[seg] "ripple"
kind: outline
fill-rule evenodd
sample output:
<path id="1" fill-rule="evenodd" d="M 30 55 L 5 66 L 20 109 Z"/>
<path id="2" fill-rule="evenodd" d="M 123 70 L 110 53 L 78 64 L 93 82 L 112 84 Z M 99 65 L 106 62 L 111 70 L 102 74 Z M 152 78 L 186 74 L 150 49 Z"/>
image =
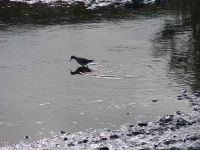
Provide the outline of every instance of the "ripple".
<path id="1" fill-rule="evenodd" d="M 117 79 L 118 80 L 123 78 L 116 77 L 113 75 L 92 75 L 95 77 L 103 79 Z"/>

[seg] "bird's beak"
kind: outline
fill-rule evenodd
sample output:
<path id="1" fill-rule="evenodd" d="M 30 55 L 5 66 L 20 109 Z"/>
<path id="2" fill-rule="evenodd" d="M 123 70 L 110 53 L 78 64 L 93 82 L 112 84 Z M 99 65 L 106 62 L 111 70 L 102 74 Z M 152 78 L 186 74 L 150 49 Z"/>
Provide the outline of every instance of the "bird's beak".
<path id="1" fill-rule="evenodd" d="M 71 75 L 75 75 L 75 73 L 71 71 L 73 70 L 70 69 L 70 71 Z"/>

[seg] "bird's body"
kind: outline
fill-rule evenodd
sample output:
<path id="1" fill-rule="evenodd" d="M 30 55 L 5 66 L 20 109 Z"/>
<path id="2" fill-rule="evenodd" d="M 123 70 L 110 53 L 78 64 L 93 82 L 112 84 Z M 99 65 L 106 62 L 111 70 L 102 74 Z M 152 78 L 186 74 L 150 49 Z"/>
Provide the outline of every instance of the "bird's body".
<path id="1" fill-rule="evenodd" d="M 82 66 L 88 65 L 89 63 L 93 62 L 93 60 L 89 60 L 87 59 L 74 56 L 71 56 L 71 60 L 70 61 L 73 59 L 75 59 L 79 65 L 80 64 Z"/>

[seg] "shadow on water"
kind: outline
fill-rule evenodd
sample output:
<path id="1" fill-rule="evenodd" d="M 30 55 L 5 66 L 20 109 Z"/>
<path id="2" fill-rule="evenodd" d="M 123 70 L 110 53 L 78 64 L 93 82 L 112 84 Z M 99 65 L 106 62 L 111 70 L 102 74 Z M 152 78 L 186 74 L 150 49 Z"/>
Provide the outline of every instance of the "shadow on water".
<path id="1" fill-rule="evenodd" d="M 200 91 L 200 10 L 199 12 L 200 4 L 200 0 L 187 1 L 189 0 L 175 0 L 174 4 L 172 9 L 173 13 L 172 19 L 166 20 L 165 25 L 162 30 L 158 32 L 153 40 L 154 45 L 152 49 L 154 57 L 168 57 L 168 74 L 171 78 L 180 83 L 185 83 L 190 86 L 192 91 Z"/>
<path id="2" fill-rule="evenodd" d="M 92 70 L 90 68 L 83 66 L 79 67 L 74 71 L 71 71 L 71 68 L 70 71 L 71 75 L 75 75 L 79 74 L 80 75 L 84 75 L 86 73 L 92 72 Z"/>

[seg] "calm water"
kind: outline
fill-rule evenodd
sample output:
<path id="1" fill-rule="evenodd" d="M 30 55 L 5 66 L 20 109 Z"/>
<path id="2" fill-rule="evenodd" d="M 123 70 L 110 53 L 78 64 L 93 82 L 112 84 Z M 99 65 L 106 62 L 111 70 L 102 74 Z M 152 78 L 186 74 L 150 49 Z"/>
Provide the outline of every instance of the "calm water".
<path id="1" fill-rule="evenodd" d="M 191 81 L 195 79 L 194 70 L 190 70 L 184 71 L 185 61 L 176 61 L 178 58 L 183 60 L 183 53 L 188 52 L 187 38 L 191 36 L 191 27 L 177 33 L 172 28 L 175 21 L 173 14 L 157 17 L 148 17 L 140 16 L 135 19 L 129 20 L 124 19 L 111 21 L 102 21 L 98 23 L 82 23 L 66 25 L 49 25 L 44 26 L 34 25 L 17 25 L 1 28 L 0 35 L 0 131 L 1 134 L 0 139 L 1 146 L 6 141 L 10 141 L 10 143 L 17 143 L 27 135 L 30 136 L 30 140 L 36 140 L 46 137 L 51 137 L 51 133 L 57 133 L 62 130 L 69 132 L 82 131 L 86 129 L 109 128 L 116 128 L 125 123 L 134 123 L 140 120 L 154 120 L 157 116 L 161 116 L 165 114 L 170 114 L 178 110 L 187 111 L 189 107 L 187 103 L 177 101 L 176 97 L 183 89 L 196 90 Z M 85 75 L 71 75 L 70 70 L 74 71 L 80 66 L 74 61 L 69 62 L 71 55 L 85 57 L 96 61 L 88 67 L 92 70 Z M 179 49 L 185 49 L 179 53 Z M 158 100 L 155 103 L 151 100 Z"/>

